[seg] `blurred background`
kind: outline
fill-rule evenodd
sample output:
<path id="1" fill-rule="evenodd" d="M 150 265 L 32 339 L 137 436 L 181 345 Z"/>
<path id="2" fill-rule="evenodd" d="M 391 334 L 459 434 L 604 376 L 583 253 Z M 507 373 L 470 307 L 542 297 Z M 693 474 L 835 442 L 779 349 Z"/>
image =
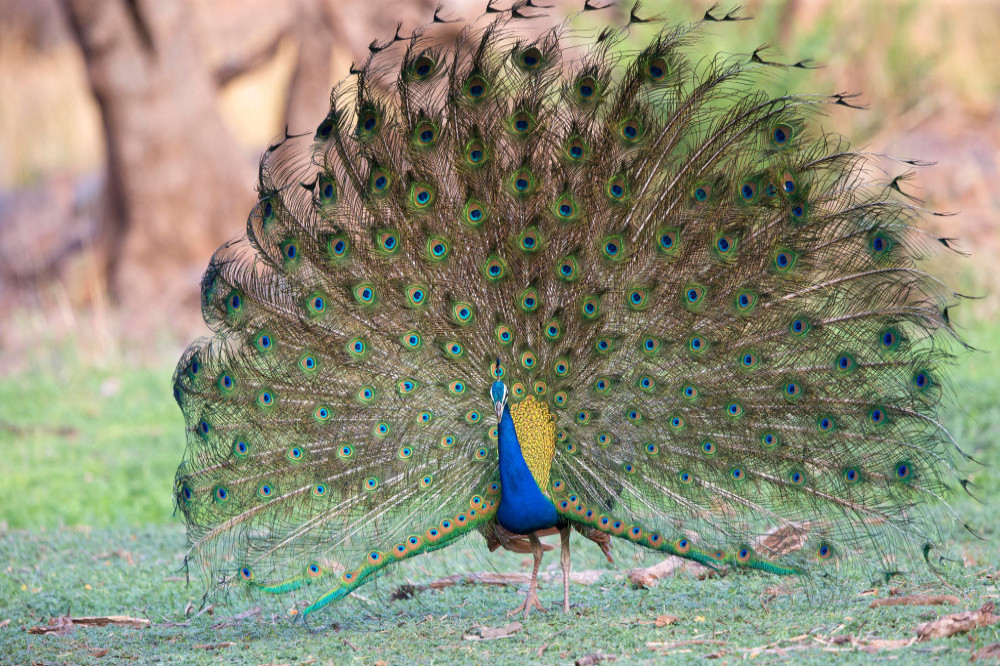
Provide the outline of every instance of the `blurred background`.
<path id="1" fill-rule="evenodd" d="M 401 21 L 404 33 L 431 20 L 438 0 L 0 0 L 0 468 L 0 527 L 169 523 L 171 480 L 184 445 L 183 426 L 169 389 L 173 364 L 191 338 L 207 333 L 200 316 L 199 279 L 215 247 L 242 232 L 255 196 L 257 161 L 272 139 L 284 133 L 312 132 L 326 114 L 330 87 L 366 56 L 369 41 L 389 37 Z M 925 220 L 933 233 L 956 239 L 969 258 L 952 257 L 933 268 L 964 293 L 983 297 L 963 304 L 951 317 L 976 345 L 989 349 L 997 332 L 1000 243 L 1000 3 L 968 0 L 925 1 L 751 0 L 741 10 L 754 21 L 713 25 L 705 33 L 701 52 L 748 53 L 768 41 L 770 59 L 815 59 L 822 69 L 786 71 L 766 82 L 774 91 L 859 92 L 866 111 L 834 106 L 822 124 L 868 150 L 936 162 L 901 185 L 905 192 L 925 199 L 930 209 L 958 214 Z M 710 3 L 648 0 L 639 13 L 685 23 L 700 18 Z M 447 0 L 441 17 L 474 20 L 485 8 L 485 0 Z M 599 11 L 602 20 L 625 23 L 633 2 Z M 582 8 L 583 0 L 549 0 L 551 17 Z M 972 422 L 973 437 L 993 437 L 997 427 Z"/>

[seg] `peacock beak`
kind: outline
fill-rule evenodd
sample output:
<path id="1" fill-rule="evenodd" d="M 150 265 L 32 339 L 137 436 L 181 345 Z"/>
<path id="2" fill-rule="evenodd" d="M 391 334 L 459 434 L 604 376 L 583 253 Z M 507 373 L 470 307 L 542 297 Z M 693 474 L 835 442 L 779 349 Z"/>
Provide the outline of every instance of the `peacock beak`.
<path id="1" fill-rule="evenodd" d="M 504 407 L 504 402 L 495 402 L 495 410 L 497 418 L 498 424 L 502 418 L 503 411 Z"/>

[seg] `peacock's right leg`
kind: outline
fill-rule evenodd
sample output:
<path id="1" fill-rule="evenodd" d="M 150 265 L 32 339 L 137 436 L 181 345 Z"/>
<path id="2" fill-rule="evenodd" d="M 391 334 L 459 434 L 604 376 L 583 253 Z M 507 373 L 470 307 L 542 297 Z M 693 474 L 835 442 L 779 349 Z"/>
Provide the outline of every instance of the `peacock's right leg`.
<path id="1" fill-rule="evenodd" d="M 537 577 L 543 554 L 543 550 L 542 545 L 537 535 L 533 533 L 528 536 L 534 559 L 533 570 L 528 592 L 523 603 L 516 608 L 508 612 L 508 617 L 517 614 L 523 610 L 525 620 L 529 616 L 532 606 L 541 612 L 547 611 L 540 603 L 537 593 Z"/>
<path id="2" fill-rule="evenodd" d="M 564 591 L 563 609 L 564 613 L 569 613 L 570 609 L 569 602 L 569 578 L 571 565 L 569 544 L 570 534 L 570 523 L 559 528 L 561 543 L 561 554 L 562 576 Z"/>

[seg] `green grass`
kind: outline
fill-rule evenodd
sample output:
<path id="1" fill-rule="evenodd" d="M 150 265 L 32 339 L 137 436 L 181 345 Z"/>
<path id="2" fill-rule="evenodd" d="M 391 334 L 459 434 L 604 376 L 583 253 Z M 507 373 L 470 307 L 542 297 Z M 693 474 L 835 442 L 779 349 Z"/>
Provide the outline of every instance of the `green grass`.
<path id="1" fill-rule="evenodd" d="M 720 651 L 729 660 L 740 658 L 751 648 L 775 645 L 788 650 L 785 659 L 807 663 L 899 657 L 908 662 L 933 656 L 948 664 L 968 659 L 969 642 L 963 638 L 940 639 L 870 656 L 846 645 L 827 653 L 817 639 L 843 634 L 889 639 L 912 638 L 916 624 L 948 611 L 940 607 L 894 607 L 869 610 L 870 597 L 856 594 L 868 586 L 867 581 L 848 577 L 838 600 L 777 597 L 764 609 L 760 602 L 773 580 L 760 577 L 699 581 L 687 575 L 665 580 L 653 590 L 632 590 L 610 570 L 595 586 L 574 585 L 571 592 L 575 606 L 570 617 L 559 612 L 535 613 L 516 636 L 482 643 L 462 639 L 474 625 L 503 626 L 507 621 L 502 612 L 519 601 L 520 592 L 512 588 L 466 586 L 423 592 L 408 600 L 390 601 L 388 592 L 405 579 L 425 582 L 447 570 L 484 567 L 471 549 L 459 546 L 438 557 L 406 567 L 392 579 L 361 590 L 367 601 L 352 599 L 318 619 L 326 624 L 311 634 L 286 613 L 292 602 L 285 598 L 285 607 L 265 606 L 262 612 L 239 623 L 227 619 L 250 606 L 239 600 L 191 620 L 182 613 L 189 600 L 198 605 L 195 588 L 186 586 L 180 571 L 183 536 L 178 526 L 137 529 L 14 532 L 0 540 L 0 550 L 11 567 L 0 578 L 0 595 L 13 622 L 0 633 L 0 661 L 27 662 L 68 661 L 72 663 L 123 661 L 262 663 L 338 662 L 386 663 L 568 662 L 594 652 L 610 653 L 627 662 L 664 659 L 646 644 L 711 639 L 725 644 L 692 643 L 670 651 L 666 661 L 684 663 Z M 81 628 L 65 637 L 29 635 L 21 627 L 44 624 L 48 615 L 124 614 L 148 618 L 155 624 L 149 629 Z M 997 582 L 981 578 L 978 567 L 948 577 L 963 588 L 963 608 L 973 608 L 998 593 Z M 977 631 L 975 639 L 979 647 L 1000 641 L 1000 626 Z M 542 597 L 547 606 L 561 598 L 561 585 L 556 580 L 543 588 Z M 677 624 L 658 628 L 652 623 L 663 613 L 679 617 Z M 896 583 L 908 591 L 950 590 L 941 585 L 919 586 Z M 89 656 L 94 647 L 110 650 L 102 660 Z M 497 566 L 510 568 L 519 558 L 507 555 Z M 196 646 L 234 643 L 211 651 Z M 464 562 L 449 568 L 448 557 Z M 555 568 L 557 558 L 549 557 L 546 564 Z M 765 661 L 780 659 L 771 652 Z M 548 644 L 540 659 L 537 651 Z"/>
<path id="2" fill-rule="evenodd" d="M 172 478 L 181 453 L 183 421 L 170 393 L 171 363 L 157 368 L 98 370 L 70 365 L 51 368 L 0 380 L 0 448 L 3 452 L 3 482 L 0 486 L 0 519 L 13 529 L 82 525 L 97 527 L 170 523 Z"/>
<path id="3" fill-rule="evenodd" d="M 632 590 L 621 576 L 638 555 L 628 546 L 616 547 L 617 566 L 607 565 L 589 544 L 574 544 L 574 569 L 605 569 L 598 584 L 572 586 L 573 614 L 535 614 L 514 637 L 482 642 L 462 640 L 474 625 L 503 626 L 507 621 L 502 611 L 520 602 L 520 590 L 472 584 L 419 593 L 411 599 L 392 601 L 389 593 L 402 582 L 425 583 L 446 574 L 464 571 L 523 571 L 528 561 L 521 555 L 489 555 L 473 541 L 405 564 L 393 575 L 360 590 L 362 595 L 315 617 L 318 632 L 308 632 L 288 613 L 301 598 L 281 597 L 267 601 L 261 613 L 241 621 L 227 620 L 254 604 L 239 597 L 219 600 L 212 614 L 186 617 L 185 606 L 200 603 L 200 586 L 183 581 L 184 530 L 171 516 L 171 481 L 183 447 L 182 423 L 169 389 L 170 363 L 157 368 L 96 370 L 64 365 L 0 379 L 0 449 L 4 456 L 0 503 L 0 563 L 0 621 L 11 620 L 0 632 L 0 661 L 35 662 L 139 661 L 257 663 L 296 663 L 310 660 L 376 662 L 570 661 L 600 651 L 628 660 L 654 661 L 665 657 L 646 644 L 698 641 L 667 650 L 666 660 L 683 663 L 715 652 L 730 660 L 753 655 L 752 648 L 773 646 L 762 658 L 822 663 L 840 659 L 967 660 L 971 643 L 963 637 L 942 639 L 869 654 L 847 644 L 825 649 L 820 640 L 845 633 L 867 639 L 907 639 L 919 622 L 1000 597 L 996 510 L 999 499 L 1000 359 L 990 352 L 967 355 L 955 373 L 959 401 L 947 419 L 958 441 L 985 466 L 969 468 L 984 505 L 962 496 L 953 505 L 985 538 L 983 542 L 956 526 L 948 550 L 959 563 L 946 565 L 942 580 L 930 576 L 892 581 L 905 592 L 950 593 L 962 598 L 961 607 L 918 607 L 868 608 L 870 580 L 859 571 L 844 571 L 842 583 L 805 598 L 795 581 L 752 575 L 700 581 L 688 573 L 667 579 L 651 590 Z M 80 628 L 65 637 L 28 634 L 25 630 L 62 614 L 147 616 L 154 624 L 150 629 Z M 971 327 L 971 343 L 995 350 L 1000 326 Z M 973 634 L 978 647 L 1000 641 L 1000 624 Z M 545 604 L 557 603 L 562 583 L 553 579 L 541 592 Z M 678 616 L 678 623 L 659 628 L 652 624 L 662 613 Z M 776 583 L 784 593 L 769 602 L 766 611 L 761 602 Z M 557 572 L 559 558 L 548 555 L 542 567 Z M 103 658 L 92 657 L 91 649 L 109 649 Z M 198 646 L 231 643 L 213 650 Z"/>

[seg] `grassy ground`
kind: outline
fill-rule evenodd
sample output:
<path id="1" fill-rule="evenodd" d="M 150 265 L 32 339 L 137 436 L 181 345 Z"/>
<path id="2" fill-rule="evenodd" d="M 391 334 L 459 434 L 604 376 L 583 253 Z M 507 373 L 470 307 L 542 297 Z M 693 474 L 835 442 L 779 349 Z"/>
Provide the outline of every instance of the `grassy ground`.
<path id="1" fill-rule="evenodd" d="M 995 508 L 1000 500 L 1000 448 L 995 443 L 1000 430 L 1000 358 L 988 352 L 968 355 L 956 372 L 959 402 L 948 420 L 959 442 L 986 466 L 971 470 L 985 505 L 960 497 L 954 507 L 988 539 L 983 542 L 956 526 L 949 548 L 958 563 L 947 566 L 943 578 L 898 579 L 891 584 L 905 592 L 955 594 L 961 606 L 868 608 L 872 597 L 888 595 L 886 585 L 874 589 L 862 573 L 847 571 L 842 584 L 807 598 L 790 583 L 760 576 L 701 581 L 689 573 L 666 579 L 652 590 L 632 590 L 621 572 L 637 563 L 628 547 L 617 548 L 618 565 L 606 565 L 589 545 L 576 544 L 575 570 L 604 569 L 604 574 L 595 584 L 572 586 L 573 614 L 535 614 L 518 634 L 490 641 L 463 640 L 478 623 L 497 628 L 507 623 L 502 610 L 517 604 L 520 592 L 511 587 L 467 585 L 420 592 L 410 599 L 391 601 L 391 592 L 403 582 L 424 583 L 458 571 L 523 571 L 529 562 L 519 555 L 489 556 L 473 543 L 414 561 L 353 599 L 318 617 L 315 634 L 294 623 L 294 599 L 280 598 L 244 620 L 231 619 L 254 604 L 238 597 L 216 603 L 213 612 L 192 617 L 200 602 L 198 584 L 187 585 L 182 573 L 184 531 L 171 517 L 170 482 L 182 448 L 181 422 L 168 388 L 169 367 L 89 370 L 72 363 L 0 379 L 0 448 L 4 460 L 0 504 L 0 624 L 0 662 L 129 661 L 263 663 L 326 661 L 388 662 L 569 661 L 597 651 L 636 661 L 668 660 L 680 663 L 714 654 L 728 660 L 750 656 L 821 663 L 840 659 L 967 660 L 971 649 L 1000 641 L 1000 624 L 960 637 L 890 648 L 827 644 L 831 636 L 851 634 L 863 641 L 910 639 L 920 622 L 1000 598 L 1000 554 Z M 147 629 L 81 628 L 66 636 L 28 634 L 27 629 L 64 614 L 147 616 L 154 625 Z M 1000 326 L 970 326 L 972 343 L 996 350 Z M 555 579 L 543 588 L 542 599 L 552 605 L 561 597 L 561 583 Z M 678 622 L 658 628 L 657 616 L 676 615 Z M 549 556 L 542 565 L 555 572 L 558 558 Z"/>

